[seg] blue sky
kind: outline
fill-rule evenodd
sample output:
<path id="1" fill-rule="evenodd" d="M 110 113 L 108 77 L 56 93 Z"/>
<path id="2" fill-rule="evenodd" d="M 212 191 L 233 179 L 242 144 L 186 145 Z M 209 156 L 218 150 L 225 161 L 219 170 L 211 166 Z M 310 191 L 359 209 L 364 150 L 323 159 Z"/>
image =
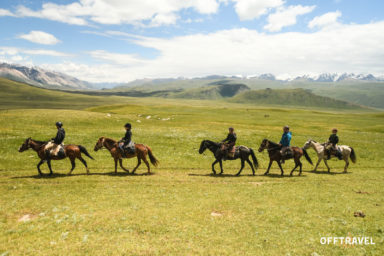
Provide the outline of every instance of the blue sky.
<path id="1" fill-rule="evenodd" d="M 66 73 L 91 82 L 127 82 L 135 79 L 165 77 L 191 77 L 215 74 L 248 76 L 266 73 L 272 73 L 283 78 L 306 74 L 316 74 L 324 72 L 344 72 L 384 74 L 384 1 L 374 0 L 309 0 L 305 1 L 281 0 L 160 0 L 156 1 L 142 0 L 87 0 L 71 1 L 57 0 L 33 1 L 1 0 L 0 5 L 0 61 L 41 67 Z"/>

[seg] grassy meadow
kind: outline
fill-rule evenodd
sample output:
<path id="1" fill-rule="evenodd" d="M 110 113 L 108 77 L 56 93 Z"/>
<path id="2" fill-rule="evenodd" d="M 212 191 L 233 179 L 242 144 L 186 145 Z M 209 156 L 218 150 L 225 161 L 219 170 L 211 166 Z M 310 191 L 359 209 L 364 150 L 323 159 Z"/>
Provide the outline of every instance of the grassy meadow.
<path id="1" fill-rule="evenodd" d="M 99 102 L 96 96 L 93 104 L 76 106 L 69 100 L 65 109 L 48 109 L 42 105 L 32 106 L 30 102 L 10 103 L 0 114 L 0 255 L 384 255 L 384 168 L 382 149 L 384 142 L 384 114 L 379 112 L 361 112 L 334 110 L 281 108 L 239 104 L 234 103 L 146 98 L 118 98 L 110 104 Z M 284 124 L 289 124 L 293 133 L 292 145 L 302 146 L 308 138 L 326 141 L 333 126 L 339 128 L 341 144 L 353 146 L 357 154 L 357 164 L 351 164 L 347 174 L 342 173 L 344 162 L 330 160 L 331 173 L 327 173 L 323 162 L 316 173 L 311 171 L 313 167 L 303 159 L 303 176 L 288 177 L 294 162 L 288 160 L 284 166 L 285 176 L 281 177 L 277 165 L 273 164 L 270 176 L 263 176 L 268 162 L 267 152 L 256 153 L 260 166 L 253 177 L 248 165 L 239 178 L 234 176 L 240 166 L 240 161 L 224 162 L 224 175 L 211 175 L 212 154 L 208 151 L 199 156 L 198 150 L 201 140 L 206 139 L 217 141 L 225 138 L 228 126 L 234 126 L 238 135 L 238 143 L 257 150 L 263 138 L 279 141 Z M 65 144 L 82 144 L 96 160 L 87 159 L 92 174 L 85 175 L 85 169 L 78 160 L 72 176 L 65 176 L 70 168 L 69 160 L 53 161 L 54 176 L 39 177 L 35 166 L 39 161 L 34 151 L 18 153 L 17 149 L 27 137 L 45 141 L 55 135 L 54 123 L 58 120 L 62 121 L 67 134 Z M 151 146 L 160 163 L 159 168 L 152 167 L 153 175 L 147 175 L 144 163 L 138 170 L 136 175 L 128 175 L 121 170 L 115 175 L 112 159 L 106 149 L 94 153 L 93 148 L 100 135 L 118 139 L 124 135 L 123 125 L 128 121 L 133 124 L 133 141 Z M 376 245 L 354 246 L 320 245 L 320 237 L 371 236 Z M 136 164 L 136 159 L 123 160 L 131 171 Z M 366 218 L 354 217 L 355 211 L 364 211 Z M 318 160 L 311 148 L 309 153 L 313 161 Z M 42 165 L 42 172 L 48 173 L 47 165 Z"/>

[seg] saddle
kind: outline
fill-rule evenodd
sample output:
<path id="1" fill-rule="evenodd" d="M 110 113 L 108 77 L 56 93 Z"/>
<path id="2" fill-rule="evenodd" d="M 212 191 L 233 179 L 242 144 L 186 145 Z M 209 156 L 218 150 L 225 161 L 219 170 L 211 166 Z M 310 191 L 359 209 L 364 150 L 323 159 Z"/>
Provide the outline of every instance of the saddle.
<path id="1" fill-rule="evenodd" d="M 50 141 L 45 145 L 44 149 L 47 155 L 48 153 L 49 155 L 49 157 L 57 157 L 64 158 L 65 156 L 64 144 L 63 143 L 58 145 L 59 144 L 55 144 L 51 141 Z"/>
<path id="2" fill-rule="evenodd" d="M 119 147 L 123 153 L 123 157 L 125 157 L 125 154 L 134 154 L 135 152 L 135 143 L 132 141 L 127 145 L 125 147 L 123 142 L 119 143 Z"/>

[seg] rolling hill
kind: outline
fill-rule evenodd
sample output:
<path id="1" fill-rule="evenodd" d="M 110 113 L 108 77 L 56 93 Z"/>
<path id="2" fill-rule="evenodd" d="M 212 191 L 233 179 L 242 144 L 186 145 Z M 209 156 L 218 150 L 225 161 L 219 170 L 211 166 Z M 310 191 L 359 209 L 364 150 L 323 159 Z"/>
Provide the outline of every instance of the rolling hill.
<path id="1" fill-rule="evenodd" d="M 230 99 L 231 102 L 264 105 L 284 105 L 291 106 L 312 107 L 316 107 L 338 109 L 358 109 L 362 108 L 361 106 L 351 103 L 344 101 L 333 99 L 328 97 L 320 96 L 314 94 L 308 90 L 300 89 L 282 89 L 276 90 L 268 88 L 263 90 L 254 90 L 241 93 L 237 95 Z"/>
<path id="2" fill-rule="evenodd" d="M 103 96 L 91 96 L 71 93 L 54 90 L 51 90 L 40 88 L 23 83 L 17 82 L 4 78 L 0 78 L 0 109 L 25 108 L 39 108 L 62 109 L 81 109 L 93 106 L 122 103 L 127 103 L 130 98 L 111 96 L 113 97 Z"/>

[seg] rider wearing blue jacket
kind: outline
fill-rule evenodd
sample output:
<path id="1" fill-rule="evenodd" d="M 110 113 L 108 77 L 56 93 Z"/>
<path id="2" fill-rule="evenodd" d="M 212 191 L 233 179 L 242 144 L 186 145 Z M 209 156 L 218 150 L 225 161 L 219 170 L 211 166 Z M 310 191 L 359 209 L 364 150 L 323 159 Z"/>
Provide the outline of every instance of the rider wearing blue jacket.
<path id="1" fill-rule="evenodd" d="M 283 129 L 284 132 L 280 141 L 280 143 L 279 143 L 282 148 L 280 152 L 282 156 L 282 162 L 283 164 L 286 157 L 289 152 L 290 148 L 290 142 L 292 137 L 292 133 L 289 130 L 289 126 L 284 126 Z"/>

